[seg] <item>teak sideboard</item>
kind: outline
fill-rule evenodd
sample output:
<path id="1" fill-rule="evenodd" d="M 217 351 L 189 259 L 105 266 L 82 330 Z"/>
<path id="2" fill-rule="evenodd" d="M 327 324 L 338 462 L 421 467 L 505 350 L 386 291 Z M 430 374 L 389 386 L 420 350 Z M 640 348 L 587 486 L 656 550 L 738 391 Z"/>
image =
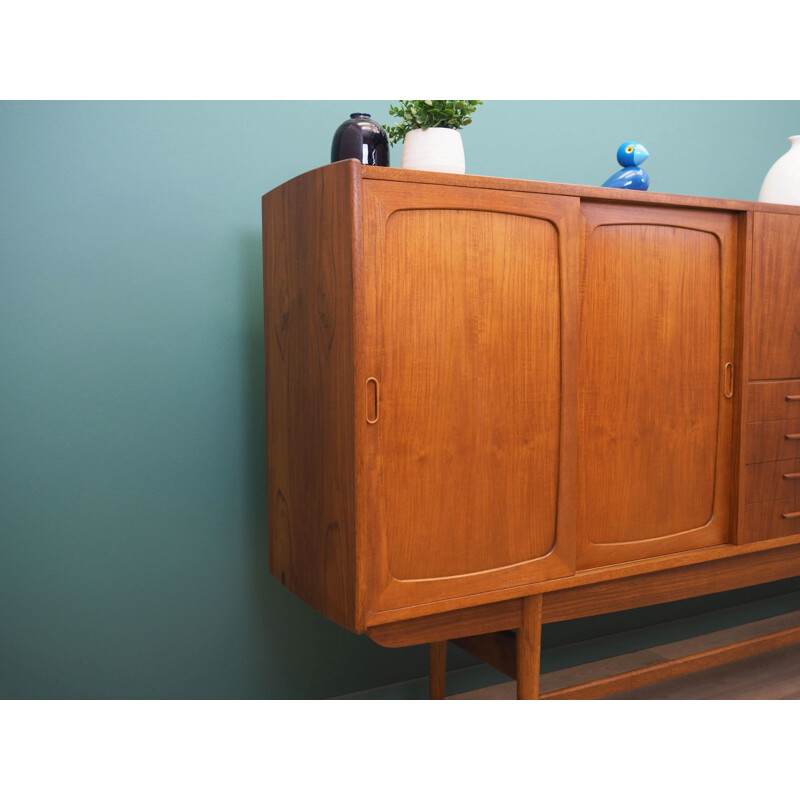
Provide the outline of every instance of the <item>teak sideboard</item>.
<path id="1" fill-rule="evenodd" d="M 517 679 L 518 697 L 598 697 L 799 641 L 800 627 L 542 695 L 538 692 L 541 624 L 654 604 L 800 575 L 800 207 L 363 166 L 353 159 L 327 165 L 289 181 L 263 197 L 264 284 L 270 570 L 285 586 L 328 618 L 389 647 L 430 643 L 432 698 L 445 696 L 445 645 L 449 639 Z"/>

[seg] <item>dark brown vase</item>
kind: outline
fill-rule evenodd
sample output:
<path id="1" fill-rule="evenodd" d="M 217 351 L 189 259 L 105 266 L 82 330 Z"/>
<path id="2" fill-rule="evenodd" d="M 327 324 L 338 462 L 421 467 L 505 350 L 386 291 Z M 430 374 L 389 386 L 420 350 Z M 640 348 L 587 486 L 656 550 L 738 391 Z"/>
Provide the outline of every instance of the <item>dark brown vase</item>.
<path id="1" fill-rule="evenodd" d="M 381 126 L 372 120 L 369 114 L 363 113 L 352 113 L 350 118 L 339 126 L 334 134 L 331 151 L 331 162 L 352 158 L 358 159 L 362 164 L 389 167 L 389 144 L 387 135 Z"/>

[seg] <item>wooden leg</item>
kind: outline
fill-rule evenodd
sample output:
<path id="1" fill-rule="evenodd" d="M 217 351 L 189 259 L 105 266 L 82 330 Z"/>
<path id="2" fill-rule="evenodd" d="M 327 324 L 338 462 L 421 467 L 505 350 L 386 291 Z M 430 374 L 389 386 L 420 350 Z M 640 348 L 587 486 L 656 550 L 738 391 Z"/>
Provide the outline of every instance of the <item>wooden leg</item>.
<path id="1" fill-rule="evenodd" d="M 535 595 L 529 597 L 525 597 L 523 603 L 523 618 L 521 627 L 517 631 L 517 656 L 516 660 L 517 678 L 517 699 L 539 699 L 539 684 L 542 618 L 542 595 Z"/>
<path id="2" fill-rule="evenodd" d="M 444 700 L 446 695 L 446 653 L 447 641 L 431 642 L 429 648 L 430 665 L 429 680 L 429 695 L 431 700 Z"/>

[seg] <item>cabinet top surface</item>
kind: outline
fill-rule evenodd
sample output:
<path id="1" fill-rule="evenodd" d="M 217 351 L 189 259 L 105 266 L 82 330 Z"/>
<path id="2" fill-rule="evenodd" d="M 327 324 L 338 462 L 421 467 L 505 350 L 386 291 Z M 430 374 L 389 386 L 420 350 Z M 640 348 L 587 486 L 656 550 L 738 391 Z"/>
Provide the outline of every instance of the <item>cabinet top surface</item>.
<path id="1" fill-rule="evenodd" d="M 351 170 L 355 179 L 377 180 L 419 184 L 573 196 L 590 199 L 714 209 L 736 211 L 762 211 L 786 214 L 800 214 L 800 206 L 765 203 L 759 202 L 631 190 L 486 176 L 405 170 L 398 168 L 366 166 L 354 159 L 322 166 L 303 174 L 309 175 L 343 169 L 346 163 Z M 298 176 L 287 182 L 289 184 L 303 176 Z"/>

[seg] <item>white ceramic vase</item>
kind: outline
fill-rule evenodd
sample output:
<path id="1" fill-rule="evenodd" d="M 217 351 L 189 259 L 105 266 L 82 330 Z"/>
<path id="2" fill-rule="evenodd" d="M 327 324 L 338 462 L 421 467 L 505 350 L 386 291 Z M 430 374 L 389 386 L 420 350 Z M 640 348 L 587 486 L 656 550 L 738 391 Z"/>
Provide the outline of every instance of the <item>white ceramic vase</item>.
<path id="1" fill-rule="evenodd" d="M 763 182 L 758 200 L 764 202 L 796 205 L 800 205 L 800 135 L 795 135 L 788 138 L 791 144 L 789 151 L 776 161 L 767 174 Z"/>
<path id="2" fill-rule="evenodd" d="M 425 130 L 415 129 L 410 131 L 405 135 L 400 168 L 407 169 L 465 174 L 465 160 L 462 139 L 459 131 L 447 128 L 429 128 Z"/>

